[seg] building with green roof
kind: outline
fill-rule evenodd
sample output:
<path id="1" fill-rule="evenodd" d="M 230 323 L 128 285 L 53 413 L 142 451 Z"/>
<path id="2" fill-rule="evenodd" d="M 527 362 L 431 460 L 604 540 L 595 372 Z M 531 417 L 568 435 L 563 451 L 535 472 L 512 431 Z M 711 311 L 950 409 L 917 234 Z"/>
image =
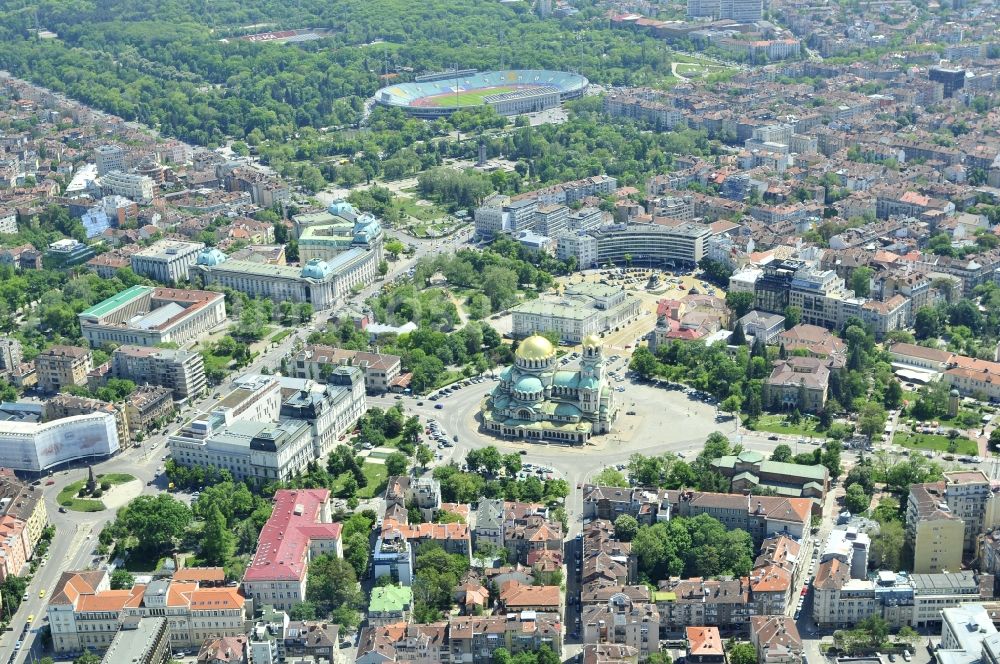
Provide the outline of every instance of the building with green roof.
<path id="1" fill-rule="evenodd" d="M 407 621 L 413 605 L 413 592 L 409 586 L 395 585 L 376 587 L 372 589 L 368 612 L 369 624 L 374 626 Z"/>
<path id="2" fill-rule="evenodd" d="M 226 320 L 225 297 L 221 292 L 165 288 L 136 285 L 90 307 L 78 315 L 82 334 L 94 349 L 109 344 L 121 345 L 154 346 L 165 343 L 183 344 L 199 338 Z"/>
<path id="3" fill-rule="evenodd" d="M 779 496 L 792 497 L 806 497 L 821 501 L 829 489 L 829 473 L 826 467 L 820 464 L 804 465 L 769 460 L 761 453 L 751 450 L 744 450 L 738 455 L 723 456 L 710 462 L 713 468 L 731 481 L 731 491 L 751 493 L 758 490 L 762 487 Z"/>

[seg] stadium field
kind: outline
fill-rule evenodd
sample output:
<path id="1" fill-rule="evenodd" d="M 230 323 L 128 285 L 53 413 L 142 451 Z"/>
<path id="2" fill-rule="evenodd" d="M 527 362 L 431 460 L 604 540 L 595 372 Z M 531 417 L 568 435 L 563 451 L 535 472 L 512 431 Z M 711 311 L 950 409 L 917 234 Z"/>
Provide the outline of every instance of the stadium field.
<path id="1" fill-rule="evenodd" d="M 429 96 L 414 100 L 413 105 L 433 107 L 469 106 L 482 105 L 485 97 L 492 95 L 516 91 L 525 86 L 510 85 L 508 86 L 496 86 L 463 91 L 456 93 L 452 92 Z"/>

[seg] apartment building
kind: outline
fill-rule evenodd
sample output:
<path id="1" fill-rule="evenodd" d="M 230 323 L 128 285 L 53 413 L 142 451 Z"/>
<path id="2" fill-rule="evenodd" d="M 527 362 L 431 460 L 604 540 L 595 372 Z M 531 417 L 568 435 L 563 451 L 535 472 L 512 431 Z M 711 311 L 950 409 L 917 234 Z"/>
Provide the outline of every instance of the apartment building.
<path id="1" fill-rule="evenodd" d="M 413 574 L 413 567 L 412 546 L 399 528 L 384 528 L 377 538 L 375 547 L 372 553 L 372 576 L 375 580 L 386 575 L 395 582 L 408 586 L 412 584 Z"/>
<path id="2" fill-rule="evenodd" d="M 200 353 L 192 351 L 132 345 L 123 345 L 112 351 L 111 366 L 112 377 L 128 379 L 139 384 L 157 385 L 169 389 L 176 400 L 187 400 L 201 396 L 207 389 L 203 358 Z"/>
<path id="3" fill-rule="evenodd" d="M 0 371 L 10 372 L 20 367 L 23 359 L 23 353 L 21 344 L 17 339 L 6 337 L 0 338 Z"/>
<path id="4" fill-rule="evenodd" d="M 989 479 L 981 470 L 945 472 L 943 481 L 911 485 L 906 512 L 906 534 L 914 549 L 914 571 L 928 573 L 960 570 L 963 556 L 971 558 L 976 552 L 978 536 L 997 525 L 1000 497 L 993 490 Z M 963 545 L 960 551 L 956 544 L 960 537 Z"/>
<path id="5" fill-rule="evenodd" d="M 95 399 L 74 396 L 70 394 L 60 393 L 51 398 L 46 404 L 45 410 L 46 420 L 59 420 L 75 416 L 97 413 L 107 414 L 114 419 L 118 441 L 123 447 L 127 447 L 131 442 L 131 432 L 126 407 L 122 404 L 114 404 Z"/>
<path id="6" fill-rule="evenodd" d="M 258 619 L 245 642 L 248 653 L 248 660 L 254 664 L 277 664 L 302 657 L 307 661 L 329 662 L 329 664 L 342 664 L 348 660 L 340 654 L 339 626 L 333 623 L 316 621 L 291 621 L 287 614 L 266 605 L 262 616 Z M 210 664 L 231 664 L 228 662 L 212 662 Z"/>
<path id="7" fill-rule="evenodd" d="M 97 167 L 97 172 L 99 176 L 103 176 L 113 171 L 126 171 L 125 152 L 123 148 L 117 145 L 109 144 L 97 146 L 94 151 L 94 156 Z"/>
<path id="8" fill-rule="evenodd" d="M 544 644 L 561 658 L 563 641 L 561 617 L 557 614 L 529 612 L 525 611 L 502 616 L 479 617 L 465 616 L 451 616 L 448 621 L 421 625 L 401 622 L 364 628 L 360 636 L 356 659 L 357 664 L 381 664 L 394 661 L 404 661 L 416 664 L 472 664 L 490 660 L 495 650 L 502 647 L 514 655 L 524 652 L 537 652 Z"/>
<path id="9" fill-rule="evenodd" d="M 254 556 L 244 575 L 243 589 L 247 597 L 251 597 L 260 605 L 269 605 L 281 610 L 288 610 L 305 600 L 309 561 L 315 556 L 329 554 L 342 558 L 341 524 L 331 522 L 330 493 L 327 489 L 297 489 L 276 491 L 272 514 L 261 532 Z"/>
<path id="10" fill-rule="evenodd" d="M 757 653 L 757 660 L 759 664 L 801 664 L 805 655 L 802 641 L 794 619 L 784 615 L 756 615 L 750 617 L 750 640 Z"/>
<path id="11" fill-rule="evenodd" d="M 39 389 L 48 392 L 57 392 L 61 389 L 73 385 L 82 386 L 86 384 L 87 375 L 93 368 L 93 355 L 89 349 L 74 346 L 56 345 L 42 351 L 34 360 Z"/>
<path id="12" fill-rule="evenodd" d="M 34 557 L 34 550 L 48 523 L 48 517 L 44 499 L 40 490 L 34 486 L 19 480 L 9 468 L 0 468 L 0 582 L 11 575 L 20 575 L 24 570 L 26 563 Z"/>
<path id="13" fill-rule="evenodd" d="M 151 177 L 134 173 L 126 173 L 119 171 L 112 171 L 100 177 L 100 186 L 104 195 L 116 195 L 130 199 L 140 204 L 148 204 L 153 201 L 155 184 Z"/>
<path id="14" fill-rule="evenodd" d="M 705 627 L 695 626 L 697 627 L 687 627 L 685 631 L 687 644 L 686 660 L 695 664 L 725 664 L 726 660 L 725 653 L 719 629 L 713 626 Z"/>
<path id="15" fill-rule="evenodd" d="M 660 615 L 661 634 L 668 636 L 679 636 L 689 626 L 715 626 L 729 634 L 742 634 L 747 632 L 749 617 L 757 612 L 750 598 L 751 589 L 749 579 L 745 577 L 734 579 L 711 580 L 695 579 L 669 579 L 660 581 L 654 595 L 656 606 Z"/>
<path id="16" fill-rule="evenodd" d="M 105 570 L 65 571 L 57 583 L 49 600 L 47 610 L 54 651 L 60 655 L 70 655 L 89 650 L 104 651 L 110 647 L 123 624 L 129 620 L 166 616 L 171 649 L 198 648 L 207 637 L 236 636 L 245 634 L 244 598 L 235 587 L 202 587 L 196 582 L 185 582 L 161 579 L 145 584 L 138 584 L 127 590 L 110 590 L 110 573 Z"/>
<path id="17" fill-rule="evenodd" d="M 175 285 L 180 282 L 189 280 L 189 268 L 196 263 L 198 255 L 205 247 L 204 243 L 198 242 L 185 242 L 172 240 L 161 240 L 133 254 L 130 259 L 133 272 L 167 285 Z"/>
<path id="18" fill-rule="evenodd" d="M 665 130 L 670 130 L 679 125 L 687 124 L 682 110 L 674 106 L 669 98 L 660 91 L 648 88 L 630 88 L 623 90 L 613 90 L 604 95 L 603 102 L 603 112 L 613 117 L 624 117 L 647 122 Z"/>
<path id="19" fill-rule="evenodd" d="M 814 590 L 813 619 L 820 627 L 829 628 L 850 627 L 870 616 L 879 616 L 895 627 L 906 625 L 916 628 L 935 628 L 941 624 L 941 610 L 967 602 L 993 598 L 993 576 L 969 571 L 933 574 L 909 574 L 880 571 L 874 577 L 862 580 L 850 578 L 849 566 L 836 558 L 819 564 L 813 586 Z"/>
<path id="20" fill-rule="evenodd" d="M 657 604 L 633 602 L 626 594 L 620 593 L 611 597 L 605 604 L 584 606 L 581 615 L 582 635 L 584 643 L 593 644 L 616 644 L 638 649 L 640 659 L 646 659 L 651 654 L 659 651 L 660 617 Z"/>
<path id="21" fill-rule="evenodd" d="M 584 231 L 569 231 L 559 234 L 556 238 L 556 255 L 559 260 L 567 261 L 573 258 L 580 269 L 588 269 L 597 265 L 598 255 L 598 243 L 596 238 Z"/>
<path id="22" fill-rule="evenodd" d="M 147 431 L 157 424 L 165 422 L 174 413 L 174 405 L 170 390 L 159 386 L 141 385 L 127 399 L 125 406 L 128 424 L 131 431 Z"/>
<path id="23" fill-rule="evenodd" d="M 668 491 L 662 489 L 639 487 L 634 488 L 614 487 L 586 484 L 583 488 L 583 519 L 597 519 L 612 522 L 620 515 L 627 514 L 648 525 L 660 520 L 665 521 L 669 520 L 671 512 L 671 502 Z"/>
<path id="24" fill-rule="evenodd" d="M 339 365 L 357 366 L 363 370 L 365 388 L 368 394 L 383 394 L 391 388 L 399 376 L 401 369 L 401 357 L 393 355 L 350 350 L 322 345 L 308 345 L 295 355 L 290 366 L 290 375 L 299 378 L 307 378 L 322 381 Z"/>

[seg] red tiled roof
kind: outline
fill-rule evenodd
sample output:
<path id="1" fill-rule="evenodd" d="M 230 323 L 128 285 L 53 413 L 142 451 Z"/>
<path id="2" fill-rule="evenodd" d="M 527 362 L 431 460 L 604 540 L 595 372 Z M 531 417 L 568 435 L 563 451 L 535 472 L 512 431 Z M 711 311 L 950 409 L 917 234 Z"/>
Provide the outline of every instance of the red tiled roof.
<path id="1" fill-rule="evenodd" d="M 324 489 L 280 490 L 275 494 L 275 504 L 272 515 L 262 530 L 253 560 L 245 574 L 244 581 L 301 580 L 305 573 L 306 552 L 311 539 L 338 539 L 341 533 L 341 523 L 320 523 L 320 510 L 329 498 L 329 491 Z"/>

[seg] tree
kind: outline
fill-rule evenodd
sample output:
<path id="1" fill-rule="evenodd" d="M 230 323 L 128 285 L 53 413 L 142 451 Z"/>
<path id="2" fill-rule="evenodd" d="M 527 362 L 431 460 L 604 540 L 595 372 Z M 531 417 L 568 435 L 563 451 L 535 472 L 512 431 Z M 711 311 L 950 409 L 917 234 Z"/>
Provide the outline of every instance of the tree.
<path id="1" fill-rule="evenodd" d="M 359 532 L 353 532 L 349 536 L 345 537 L 343 549 L 344 549 L 344 558 L 351 566 L 359 578 L 364 576 L 367 570 L 369 555 L 369 539 L 367 533 Z"/>
<path id="2" fill-rule="evenodd" d="M 745 292 L 729 291 L 726 296 L 726 304 L 732 310 L 734 315 L 737 319 L 741 318 L 753 308 L 754 304 L 754 294 L 751 292 Z"/>
<path id="3" fill-rule="evenodd" d="M 858 297 L 868 297 L 870 293 L 871 280 L 874 272 L 871 268 L 864 266 L 855 268 L 852 272 L 851 271 L 849 285 Z"/>
<path id="4" fill-rule="evenodd" d="M 792 456 L 792 450 L 787 444 L 779 444 L 774 450 L 771 455 L 770 460 L 773 461 L 786 463 L 791 462 Z"/>
<path id="5" fill-rule="evenodd" d="M 400 254 L 402 254 L 406 249 L 404 243 L 397 238 L 390 238 L 385 241 L 383 248 L 392 260 L 396 260 Z"/>
<path id="6" fill-rule="evenodd" d="M 996 428 L 991 431 L 989 438 L 989 446 L 996 449 L 1000 449 L 1000 428 Z"/>
<path id="7" fill-rule="evenodd" d="M 389 476 L 405 475 L 409 466 L 409 460 L 405 455 L 399 452 L 393 452 L 384 459 L 384 463 L 386 471 Z"/>
<path id="8" fill-rule="evenodd" d="M 73 660 L 73 664 L 101 664 L 102 658 L 92 652 L 92 651 L 88 650 Z"/>
<path id="9" fill-rule="evenodd" d="M 752 644 L 745 642 L 734 643 L 731 640 L 727 649 L 730 664 L 757 664 L 757 659 L 756 650 Z"/>
<path id="10" fill-rule="evenodd" d="M 503 456 L 502 461 L 504 472 L 507 477 L 515 477 L 522 467 L 522 463 L 520 454 L 512 453 Z"/>
<path id="11" fill-rule="evenodd" d="M 628 481 L 622 473 L 613 468 L 609 467 L 602 470 L 598 475 L 594 477 L 594 484 L 602 486 L 624 487 L 628 487 Z"/>
<path id="12" fill-rule="evenodd" d="M 313 602 L 307 601 L 303 601 L 293 605 L 288 613 L 291 620 L 317 620 L 317 607 Z"/>
<path id="13" fill-rule="evenodd" d="M 866 494 L 871 495 L 874 493 L 875 485 L 873 468 L 870 463 L 866 462 L 852 467 L 844 482 L 845 486 L 859 485 Z"/>
<path id="14" fill-rule="evenodd" d="M 783 313 L 784 319 L 784 326 L 785 330 L 788 330 L 799 324 L 801 320 L 801 310 L 798 306 L 789 305 L 785 307 Z"/>
<path id="15" fill-rule="evenodd" d="M 737 394 L 733 394 L 724 399 L 719 405 L 719 409 L 723 412 L 729 413 L 734 415 L 740 411 L 742 403 L 742 398 Z"/>
<path id="16" fill-rule="evenodd" d="M 426 445 L 418 445 L 416 449 L 416 461 L 422 468 L 426 469 L 433 460 L 434 458 L 434 452 Z"/>
<path id="17" fill-rule="evenodd" d="M 839 441 L 829 441 L 820 454 L 820 463 L 827 468 L 831 478 L 835 479 L 839 477 L 842 471 L 841 461 L 842 445 Z"/>
<path id="18" fill-rule="evenodd" d="M 630 361 L 630 369 L 634 371 L 640 376 L 645 379 L 651 378 L 657 373 L 659 366 L 659 362 L 647 346 L 641 346 L 635 350 Z"/>
<path id="19" fill-rule="evenodd" d="M 903 391 L 898 380 L 894 379 L 891 379 L 886 387 L 883 400 L 886 408 L 891 409 L 899 408 L 902 403 Z"/>
<path id="20" fill-rule="evenodd" d="M 872 539 L 872 549 L 873 559 L 878 569 L 900 570 L 902 548 L 904 543 L 904 531 L 903 524 L 898 521 L 887 521 L 880 523 L 877 533 L 868 532 Z"/>
<path id="21" fill-rule="evenodd" d="M 161 493 L 154 496 L 139 496 L 129 503 L 118 515 L 115 528 L 135 541 L 135 548 L 156 554 L 173 545 L 174 541 L 182 536 L 192 521 L 193 516 L 189 507 L 169 494 Z"/>
<path id="22" fill-rule="evenodd" d="M 353 566 L 347 561 L 330 554 L 317 556 L 310 561 L 306 595 L 308 600 L 329 612 L 333 607 L 346 606 L 354 610 L 360 606 L 362 596 L 358 585 L 357 576 Z"/>
<path id="23" fill-rule="evenodd" d="M 915 335 L 918 340 L 931 339 L 936 339 L 940 334 L 940 327 L 941 323 L 936 310 L 930 307 L 920 307 L 915 315 L 914 322 L 914 331 Z"/>
<path id="24" fill-rule="evenodd" d="M 874 440 L 876 436 L 881 435 L 884 429 L 886 421 L 886 413 L 885 409 L 881 404 L 874 402 L 867 402 L 859 414 L 858 423 L 859 430 L 865 435 Z"/>
<path id="25" fill-rule="evenodd" d="M 211 565 L 218 566 L 224 565 L 235 553 L 236 539 L 235 535 L 229 528 L 225 519 L 218 505 L 214 505 L 208 515 L 201 537 L 201 555 L 205 562 Z"/>
<path id="26" fill-rule="evenodd" d="M 626 514 L 622 514 L 615 519 L 614 524 L 616 538 L 621 541 L 630 543 L 638 531 L 639 525 L 636 519 L 630 515 Z"/>
<path id="27" fill-rule="evenodd" d="M 845 505 L 849 512 L 853 514 L 862 514 L 867 511 L 870 505 L 870 498 L 865 492 L 863 488 L 860 484 L 853 484 L 847 487 L 845 498 Z"/>
<path id="28" fill-rule="evenodd" d="M 125 590 L 130 589 L 134 586 L 135 582 L 134 576 L 124 568 L 116 568 L 111 577 L 110 582 L 110 586 L 112 590 Z"/>
<path id="29" fill-rule="evenodd" d="M 737 321 L 729 340 L 729 345 L 738 346 L 746 345 L 747 341 L 742 324 Z"/>

